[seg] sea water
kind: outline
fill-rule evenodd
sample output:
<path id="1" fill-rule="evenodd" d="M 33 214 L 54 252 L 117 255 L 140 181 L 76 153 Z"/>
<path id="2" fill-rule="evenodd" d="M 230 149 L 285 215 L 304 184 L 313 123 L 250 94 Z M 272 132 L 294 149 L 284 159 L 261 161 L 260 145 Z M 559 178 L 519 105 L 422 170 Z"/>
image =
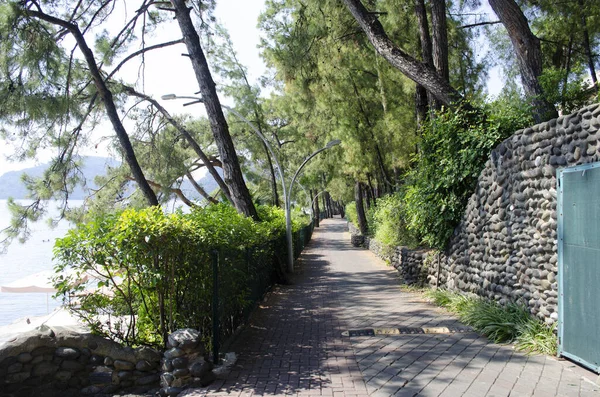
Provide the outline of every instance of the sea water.
<path id="1" fill-rule="evenodd" d="M 63 237 L 71 226 L 68 221 L 61 220 L 56 228 L 50 228 L 44 220 L 30 224 L 32 232 L 30 237 L 23 245 L 15 240 L 8 248 L 7 252 L 0 255 L 0 286 L 5 285 L 21 278 L 43 271 L 53 270 L 54 265 L 52 260 L 54 243 L 57 238 Z M 60 305 L 61 301 L 52 298 L 53 293 L 6 293 L 0 292 L 0 326 L 7 325 L 20 318 L 46 315 Z M 7 208 L 6 200 L 0 200 L 0 229 L 3 229 L 10 224 L 10 214 Z M 50 202 L 48 206 L 50 214 L 56 214 L 57 202 Z M 81 201 L 74 200 L 69 202 L 70 206 L 81 205 Z"/>

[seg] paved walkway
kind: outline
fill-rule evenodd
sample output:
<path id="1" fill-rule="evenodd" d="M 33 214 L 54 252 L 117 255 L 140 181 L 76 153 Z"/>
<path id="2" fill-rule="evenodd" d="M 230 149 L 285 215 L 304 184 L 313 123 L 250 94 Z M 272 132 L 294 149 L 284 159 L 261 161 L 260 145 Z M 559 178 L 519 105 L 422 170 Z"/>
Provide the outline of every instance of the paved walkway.
<path id="1" fill-rule="evenodd" d="M 544 356 L 528 356 L 514 351 L 511 347 L 491 343 L 474 333 L 382 335 L 343 337 L 343 331 L 367 328 L 431 327 L 435 326 L 462 327 L 455 318 L 437 308 L 422 301 L 419 295 L 404 292 L 400 290 L 396 272 L 368 251 L 351 247 L 343 220 L 333 219 L 322 222 L 301 257 L 294 285 L 277 287 L 253 317 L 252 321 L 230 349 L 238 354 L 239 360 L 225 380 L 218 380 L 208 388 L 184 393 L 188 396 L 245 396 L 256 395 L 333 396 L 474 396 L 600 396 L 600 387 L 595 384 L 596 375 L 567 361 Z"/>

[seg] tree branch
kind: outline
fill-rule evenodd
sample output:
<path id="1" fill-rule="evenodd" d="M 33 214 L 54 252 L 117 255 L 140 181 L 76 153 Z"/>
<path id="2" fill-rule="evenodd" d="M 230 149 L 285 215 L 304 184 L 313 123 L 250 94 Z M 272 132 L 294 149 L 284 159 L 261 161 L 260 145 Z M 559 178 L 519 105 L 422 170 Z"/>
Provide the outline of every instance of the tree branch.
<path id="1" fill-rule="evenodd" d="M 197 205 L 187 198 L 184 194 L 181 189 L 178 188 L 166 187 L 156 182 L 147 179 L 148 184 L 153 187 L 159 190 L 164 190 L 174 194 L 178 196 L 184 203 L 190 207 L 197 207 Z M 135 178 L 126 175 L 126 179 L 131 181 L 135 181 Z"/>
<path id="2" fill-rule="evenodd" d="M 121 86 L 128 94 L 145 100 L 149 102 L 160 111 L 163 115 L 184 137 L 199 157 L 204 163 L 208 170 L 224 193 L 228 200 L 232 202 L 229 191 L 227 186 L 212 164 L 210 160 L 200 147 L 196 141 L 191 135 L 188 130 L 184 127 L 168 113 L 169 112 L 155 100 L 149 96 L 138 92 L 131 87 L 121 84 Z"/>
<path id="3" fill-rule="evenodd" d="M 387 35 L 380 21 L 373 15 L 369 13 L 360 0 L 342 0 L 348 9 L 368 36 L 369 40 L 375 48 L 379 54 L 409 78 L 424 87 L 430 92 L 443 104 L 447 106 L 454 106 L 455 103 L 463 102 L 463 97 L 444 79 L 438 74 L 434 68 L 414 58 L 394 44 Z"/>
<path id="4" fill-rule="evenodd" d="M 203 187 L 196 181 L 190 172 L 191 171 L 186 171 L 186 176 L 197 191 L 200 194 L 208 201 L 213 204 L 218 204 L 218 201 L 207 193 Z"/>
<path id="5" fill-rule="evenodd" d="M 503 22 L 499 21 L 484 21 L 486 22 L 482 22 L 471 24 L 460 26 L 456 29 L 464 29 L 476 27 L 481 26 L 499 24 Z"/>
<path id="6" fill-rule="evenodd" d="M 106 81 L 112 77 L 113 77 L 116 72 L 127 62 L 133 58 L 152 50 L 158 49 L 166 47 L 177 44 L 183 43 L 183 39 L 178 39 L 180 40 L 176 40 L 155 45 L 143 48 L 140 50 L 133 53 L 129 55 L 125 58 L 114 68 L 112 72 L 109 73 L 105 80 Z"/>

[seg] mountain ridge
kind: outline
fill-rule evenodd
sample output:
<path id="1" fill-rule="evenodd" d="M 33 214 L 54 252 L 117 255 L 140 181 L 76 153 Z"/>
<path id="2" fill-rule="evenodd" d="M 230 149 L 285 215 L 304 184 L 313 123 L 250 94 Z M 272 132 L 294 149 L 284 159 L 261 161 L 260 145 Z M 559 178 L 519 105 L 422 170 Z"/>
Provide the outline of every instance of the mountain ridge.
<path id="1" fill-rule="evenodd" d="M 27 190 L 21 179 L 24 173 L 32 177 L 41 177 L 46 169 L 49 167 L 50 163 L 45 163 L 35 166 L 16 171 L 8 171 L 0 176 L 0 199 L 6 199 L 10 197 L 17 199 L 27 199 Z M 89 195 L 88 190 L 98 188 L 94 182 L 95 176 L 104 175 L 108 167 L 116 167 L 120 165 L 120 161 L 107 157 L 87 156 L 83 158 L 83 165 L 81 169 L 86 182 L 86 186 L 77 186 L 70 195 L 70 199 L 77 200 L 85 199 Z M 202 199 L 193 186 L 186 178 L 180 188 L 189 199 L 196 200 Z M 202 178 L 197 182 L 209 193 L 214 191 L 218 186 L 214 178 L 208 174 Z M 218 173 L 222 175 L 221 169 Z"/>

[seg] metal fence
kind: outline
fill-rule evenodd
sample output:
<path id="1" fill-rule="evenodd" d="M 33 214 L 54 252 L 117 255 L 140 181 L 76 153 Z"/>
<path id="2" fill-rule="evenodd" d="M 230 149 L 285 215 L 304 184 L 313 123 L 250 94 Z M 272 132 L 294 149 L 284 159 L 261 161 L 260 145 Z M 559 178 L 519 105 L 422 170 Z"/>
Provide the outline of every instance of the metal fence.
<path id="1" fill-rule="evenodd" d="M 213 362 L 218 363 L 220 346 L 235 333 L 238 328 L 246 322 L 259 301 L 263 299 L 264 295 L 284 272 L 286 261 L 287 249 L 285 235 L 260 246 L 241 248 L 237 250 L 215 250 L 211 252 L 212 278 L 212 298 L 210 319 Z M 313 223 L 293 233 L 294 259 L 299 256 L 312 237 Z M 227 299 L 227 294 L 233 288 L 244 288 L 243 301 Z M 209 334 L 208 323 L 205 321 L 201 330 L 205 335 Z"/>

